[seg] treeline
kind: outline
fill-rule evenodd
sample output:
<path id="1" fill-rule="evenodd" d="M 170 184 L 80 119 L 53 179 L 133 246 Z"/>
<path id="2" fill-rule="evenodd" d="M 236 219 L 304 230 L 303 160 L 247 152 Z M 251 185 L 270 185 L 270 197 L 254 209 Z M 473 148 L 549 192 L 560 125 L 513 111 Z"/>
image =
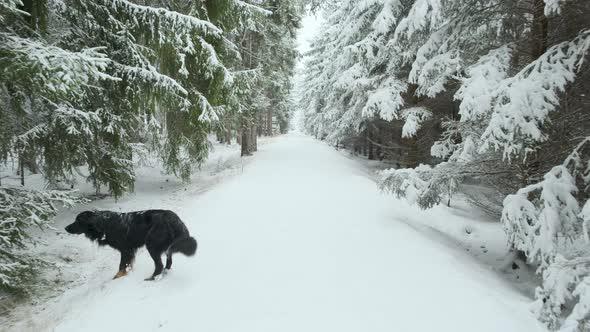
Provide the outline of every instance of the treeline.
<path id="1" fill-rule="evenodd" d="M 41 173 L 52 189 L 65 182 L 73 186 L 82 166 L 87 167 L 87 179 L 96 189 L 118 197 L 134 189 L 136 161 L 146 155 L 157 156 L 168 172 L 188 181 L 192 173 L 207 157 L 210 147 L 207 134 L 215 133 L 220 141 L 227 143 L 237 139 L 242 145 L 242 156 L 255 152 L 257 135 L 270 135 L 286 131 L 292 108 L 288 98 L 297 54 L 295 48 L 296 31 L 305 5 L 304 1 L 274 0 L 202 0 L 0 0 L 0 164 L 15 163 L 23 185 L 25 172 Z M 56 212 L 55 202 L 73 203 L 77 198 L 64 192 L 48 190 L 39 192 L 0 184 L 0 289 L 10 292 L 24 292 L 40 264 L 23 252 L 31 241 L 27 234 L 31 225 L 46 226 Z"/>
<path id="2" fill-rule="evenodd" d="M 486 193 L 472 197 L 473 202 L 501 219 L 510 245 L 536 267 L 544 280 L 536 295 L 535 312 L 551 328 L 566 331 L 590 331 L 590 253 L 588 224 L 590 220 L 590 74 L 589 68 L 590 28 L 590 2 L 571 0 L 385 0 L 363 1 L 344 0 L 327 2 L 326 21 L 309 54 L 300 103 L 305 112 L 304 125 L 308 132 L 319 138 L 363 154 L 370 159 L 385 159 L 398 166 L 382 173 L 382 189 L 426 208 L 439 204 L 451 204 L 451 196 L 468 185 L 483 187 L 469 194 Z"/>

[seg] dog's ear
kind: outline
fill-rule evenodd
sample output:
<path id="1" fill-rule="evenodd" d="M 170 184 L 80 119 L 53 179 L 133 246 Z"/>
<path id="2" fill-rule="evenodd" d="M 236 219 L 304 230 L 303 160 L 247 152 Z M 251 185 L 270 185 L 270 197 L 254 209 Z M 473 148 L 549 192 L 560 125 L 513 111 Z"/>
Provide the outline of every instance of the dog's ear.
<path id="1" fill-rule="evenodd" d="M 91 226 L 95 228 L 93 229 L 99 230 L 100 227 L 99 222 L 101 218 L 100 214 L 93 210 L 94 211 L 86 211 L 85 214 L 85 223 Z"/>
<path id="2" fill-rule="evenodd" d="M 79 213 L 76 218 L 76 222 L 85 222 L 92 218 L 91 217 L 95 215 L 95 213 L 91 211 L 84 211 L 80 213 Z"/>

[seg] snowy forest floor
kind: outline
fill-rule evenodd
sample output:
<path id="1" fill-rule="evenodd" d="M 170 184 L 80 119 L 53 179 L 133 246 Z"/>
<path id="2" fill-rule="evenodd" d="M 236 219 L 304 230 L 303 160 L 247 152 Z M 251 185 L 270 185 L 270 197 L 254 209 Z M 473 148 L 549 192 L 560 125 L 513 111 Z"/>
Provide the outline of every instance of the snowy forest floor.
<path id="1" fill-rule="evenodd" d="M 37 248 L 60 262 L 52 277 L 56 285 L 33 303 L 22 304 L 0 323 L 6 330 L 33 331 L 182 331 L 186 329 L 208 331 L 545 331 L 528 310 L 531 301 L 529 272 L 506 268 L 509 256 L 501 226 L 465 203 L 455 202 L 452 208 L 441 206 L 425 211 L 381 193 L 372 178 L 372 171 L 380 165 L 357 159 L 304 135 L 293 133 L 268 140 L 259 150 L 243 167 L 236 147 L 226 147 L 214 153 L 189 186 L 149 168 L 140 170 L 136 192 L 118 201 L 104 199 L 61 213 L 56 220 L 56 231 L 39 235 L 46 244 Z M 156 282 L 143 282 L 153 269 L 153 263 L 144 249 L 139 252 L 134 270 L 125 278 L 111 280 L 118 266 L 118 253 L 108 248 L 98 248 L 83 237 L 70 236 L 61 230 L 78 212 L 91 208 L 127 211 L 155 208 L 170 208 L 179 214 L 199 243 L 197 254 L 193 259 L 177 255 L 172 271 Z"/>

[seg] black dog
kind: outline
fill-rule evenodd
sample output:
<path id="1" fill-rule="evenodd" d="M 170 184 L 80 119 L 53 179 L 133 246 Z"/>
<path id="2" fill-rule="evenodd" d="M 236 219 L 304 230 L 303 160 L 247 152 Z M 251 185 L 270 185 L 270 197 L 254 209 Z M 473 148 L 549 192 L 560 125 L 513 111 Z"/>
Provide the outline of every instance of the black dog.
<path id="1" fill-rule="evenodd" d="M 174 212 L 167 210 L 146 210 L 127 213 L 120 213 L 108 211 L 86 211 L 78 214 L 74 223 L 69 225 L 64 229 L 71 234 L 85 234 L 86 237 L 102 246 L 107 245 L 119 250 L 121 254 L 121 258 L 118 272 L 113 279 L 121 277 L 127 274 L 127 268 L 131 268 L 137 249 L 145 245 L 155 264 L 155 270 L 152 276 L 145 280 L 152 280 L 164 271 L 161 256 L 165 251 L 167 256 L 165 269 L 170 269 L 172 264 L 172 253 L 180 252 L 188 256 L 194 255 L 197 248 L 197 241 L 190 236 L 188 230 L 182 221 Z"/>

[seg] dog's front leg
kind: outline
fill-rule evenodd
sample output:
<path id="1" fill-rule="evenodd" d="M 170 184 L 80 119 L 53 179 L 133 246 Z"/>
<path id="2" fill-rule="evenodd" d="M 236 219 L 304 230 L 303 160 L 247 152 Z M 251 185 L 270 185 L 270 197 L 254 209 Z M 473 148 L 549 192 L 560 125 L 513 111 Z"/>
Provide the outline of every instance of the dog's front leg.
<path id="1" fill-rule="evenodd" d="M 134 259 L 134 255 L 133 251 L 121 251 L 121 258 L 118 272 L 117 273 L 112 279 L 116 279 L 124 276 L 127 275 L 127 268 L 132 266 L 131 265 Z"/>

